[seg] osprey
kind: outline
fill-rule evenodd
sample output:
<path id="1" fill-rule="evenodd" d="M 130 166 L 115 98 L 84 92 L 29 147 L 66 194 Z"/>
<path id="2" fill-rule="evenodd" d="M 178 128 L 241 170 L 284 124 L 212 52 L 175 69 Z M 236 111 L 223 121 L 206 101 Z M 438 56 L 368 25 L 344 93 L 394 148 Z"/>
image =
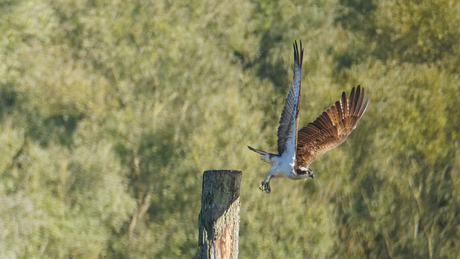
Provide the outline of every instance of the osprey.
<path id="1" fill-rule="evenodd" d="M 270 153 L 248 146 L 249 149 L 261 155 L 261 159 L 271 165 L 270 171 L 266 173 L 265 177 L 258 189 L 270 194 L 270 188 L 269 184 L 272 178 L 281 177 L 285 177 L 294 180 L 313 178 L 313 171 L 307 167 L 321 155 L 343 143 L 362 117 L 368 106 L 369 98 L 363 103 L 364 97 L 364 89 L 358 85 L 357 89 L 353 88 L 348 99 L 344 91 L 340 100 L 336 101 L 334 105 L 327 109 L 312 122 L 308 124 L 298 131 L 299 107 L 301 88 L 301 72 L 303 57 L 303 50 L 301 41 L 300 43 L 300 53 L 296 41 L 293 45 L 294 49 L 294 59 L 293 80 L 290 84 L 289 90 L 280 119 L 277 136 L 278 154 Z"/>

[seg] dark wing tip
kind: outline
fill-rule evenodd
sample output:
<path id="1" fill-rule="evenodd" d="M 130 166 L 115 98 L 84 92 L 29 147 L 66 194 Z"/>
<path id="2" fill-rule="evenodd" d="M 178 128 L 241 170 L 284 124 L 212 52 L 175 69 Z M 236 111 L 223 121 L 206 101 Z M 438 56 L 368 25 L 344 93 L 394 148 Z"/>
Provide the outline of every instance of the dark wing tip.
<path id="1" fill-rule="evenodd" d="M 359 113 L 361 109 L 363 103 L 364 97 L 364 88 L 362 88 L 362 92 L 360 86 L 358 85 L 354 102 L 355 104 L 355 106 L 352 115 L 357 116 Z"/>
<path id="2" fill-rule="evenodd" d="M 353 113 L 355 106 L 355 101 L 354 103 L 355 95 L 355 88 L 353 87 L 350 94 L 348 101 L 348 105 L 349 113 L 347 114 L 353 114 Z"/>
<path id="3" fill-rule="evenodd" d="M 350 97 L 352 100 L 353 99 L 355 98 L 351 98 L 352 97 L 354 97 L 355 93 L 355 87 L 353 87 L 350 93 Z"/>
<path id="4" fill-rule="evenodd" d="M 300 50 L 299 52 L 299 47 L 296 40 L 293 44 L 294 52 L 294 59 L 295 63 L 299 65 L 301 68 L 303 61 L 303 54 L 304 50 L 302 45 L 302 41 L 300 39 Z"/>
<path id="5" fill-rule="evenodd" d="M 304 50 L 302 45 L 302 41 L 300 40 L 299 39 L 300 43 L 300 65 L 302 65 L 303 61 L 303 54 Z"/>
<path id="6" fill-rule="evenodd" d="M 348 116 L 348 110 L 346 94 L 344 91 L 342 94 L 341 101 L 342 115 L 343 116 L 342 119 Z"/>
<path id="7" fill-rule="evenodd" d="M 357 88 L 355 96 L 354 102 L 357 103 L 361 94 L 361 88 L 359 84 L 357 87 Z"/>
<path id="8" fill-rule="evenodd" d="M 294 60 L 296 63 L 297 57 L 297 43 L 296 40 L 293 44 L 294 54 Z"/>

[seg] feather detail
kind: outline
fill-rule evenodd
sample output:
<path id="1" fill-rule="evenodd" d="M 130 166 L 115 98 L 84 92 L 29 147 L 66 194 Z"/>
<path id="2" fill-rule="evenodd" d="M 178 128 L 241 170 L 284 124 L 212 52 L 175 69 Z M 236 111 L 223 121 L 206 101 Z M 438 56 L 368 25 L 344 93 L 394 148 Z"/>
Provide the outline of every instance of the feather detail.
<path id="1" fill-rule="evenodd" d="M 366 110 L 368 105 L 369 97 L 363 105 L 364 93 L 364 88 L 358 86 L 355 93 L 355 88 L 352 89 L 348 100 L 344 91 L 340 100 L 326 110 L 311 123 L 302 128 L 298 133 L 297 155 L 296 168 L 302 167 L 307 167 L 321 155 L 343 143 L 356 126 Z"/>

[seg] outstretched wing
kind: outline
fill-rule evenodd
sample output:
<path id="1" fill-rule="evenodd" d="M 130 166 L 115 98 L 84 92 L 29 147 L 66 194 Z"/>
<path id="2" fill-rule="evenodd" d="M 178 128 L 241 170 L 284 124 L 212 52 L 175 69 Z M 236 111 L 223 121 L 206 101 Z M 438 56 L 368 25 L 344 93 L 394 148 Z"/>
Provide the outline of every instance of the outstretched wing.
<path id="1" fill-rule="evenodd" d="M 364 88 L 362 88 L 362 93 L 359 85 L 355 94 L 355 88 L 352 89 L 348 100 L 344 91 L 342 94 L 342 98 L 316 118 L 314 122 L 308 124 L 298 132 L 297 158 L 296 167 L 303 166 L 307 167 L 321 155 L 343 143 L 356 126 L 359 121 L 362 117 L 368 106 L 369 99 L 368 97 L 363 105 L 364 95 Z"/>
<path id="2" fill-rule="evenodd" d="M 289 91 L 287 96 L 285 100 L 285 104 L 280 118 L 277 136 L 278 136 L 278 152 L 280 156 L 288 149 L 293 145 L 292 152 L 294 156 L 295 154 L 297 139 L 297 132 L 299 112 L 298 113 L 301 88 L 301 70 L 303 58 L 303 50 L 301 40 L 300 42 L 300 53 L 296 41 L 293 45 L 294 49 L 294 59 L 293 80 L 290 84 Z"/>

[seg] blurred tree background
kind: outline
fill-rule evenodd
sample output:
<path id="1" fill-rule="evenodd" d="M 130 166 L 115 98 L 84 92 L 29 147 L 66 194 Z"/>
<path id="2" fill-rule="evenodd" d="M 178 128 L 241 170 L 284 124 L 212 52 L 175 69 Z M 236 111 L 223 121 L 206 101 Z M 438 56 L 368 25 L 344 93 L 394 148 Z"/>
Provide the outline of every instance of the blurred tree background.
<path id="1" fill-rule="evenodd" d="M 86 0 L 0 0 L 0 233 L 0 258 L 194 258 L 198 250 L 197 218 L 200 208 L 202 171 L 210 169 L 234 169 L 243 171 L 241 198 L 240 258 L 460 258 L 460 105 L 460 2 L 451 0 L 404 1 L 400 0 L 278 0 L 192 1 Z M 316 179 L 301 182 L 279 179 L 273 181 L 270 196 L 260 192 L 258 187 L 268 169 L 245 145 L 276 152 L 276 129 L 292 72 L 292 42 L 301 39 L 305 48 L 302 84 L 301 125 L 311 121 L 352 87 L 361 84 L 370 98 L 370 105 L 363 119 L 347 141 L 312 164 Z"/>

